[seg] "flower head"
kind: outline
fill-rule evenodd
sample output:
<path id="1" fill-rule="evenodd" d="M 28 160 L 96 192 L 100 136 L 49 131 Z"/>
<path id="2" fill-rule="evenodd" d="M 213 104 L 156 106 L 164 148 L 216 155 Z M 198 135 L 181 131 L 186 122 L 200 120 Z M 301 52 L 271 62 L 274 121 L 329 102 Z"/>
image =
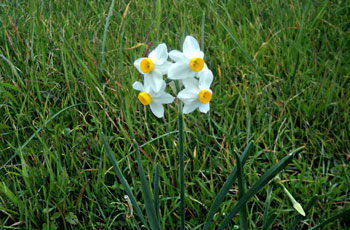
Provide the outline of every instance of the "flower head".
<path id="1" fill-rule="evenodd" d="M 184 102 L 183 113 L 189 113 L 193 112 L 198 107 L 201 112 L 206 113 L 209 111 L 210 107 L 209 105 L 212 98 L 212 92 L 210 86 L 213 80 L 213 74 L 209 69 L 205 69 L 199 73 L 199 81 L 195 78 L 191 78 L 183 80 L 184 87 L 186 88 L 179 92 L 178 97 L 180 100 Z"/>
<path id="2" fill-rule="evenodd" d="M 160 91 L 162 84 L 163 80 L 162 76 L 168 72 L 168 68 L 169 68 L 171 64 L 168 60 L 167 62 L 168 56 L 167 47 L 163 42 L 162 44 L 158 45 L 155 50 L 151 51 L 148 57 L 144 57 L 137 59 L 134 63 L 134 65 L 138 70 L 141 74 L 144 74 L 144 77 L 145 85 L 150 85 L 153 91 L 157 92 Z"/>
<path id="3" fill-rule="evenodd" d="M 146 106 L 149 105 L 151 110 L 155 116 L 159 117 L 157 118 L 162 118 L 164 114 L 164 111 L 163 104 L 168 104 L 173 102 L 174 101 L 174 97 L 169 94 L 165 92 L 164 92 L 166 85 L 165 81 L 162 80 L 160 90 L 157 92 L 154 91 L 149 84 L 141 85 L 143 84 L 137 81 L 133 84 L 133 88 L 139 91 L 138 98 L 141 103 Z"/>
<path id="4" fill-rule="evenodd" d="M 187 36 L 184 41 L 182 54 L 180 51 L 174 50 L 169 53 L 169 57 L 176 62 L 170 66 L 168 73 L 168 77 L 171 79 L 180 80 L 189 78 L 194 76 L 201 71 L 207 68 L 203 59 L 204 57 L 204 53 L 200 49 L 199 45 L 196 39 L 191 36 Z"/>

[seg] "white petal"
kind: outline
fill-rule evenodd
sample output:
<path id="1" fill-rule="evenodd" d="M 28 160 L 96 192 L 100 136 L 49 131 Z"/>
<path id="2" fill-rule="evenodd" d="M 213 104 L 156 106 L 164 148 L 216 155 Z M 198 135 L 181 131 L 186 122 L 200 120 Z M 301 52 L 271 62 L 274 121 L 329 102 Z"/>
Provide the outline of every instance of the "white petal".
<path id="1" fill-rule="evenodd" d="M 171 62 L 167 61 L 166 61 L 161 65 L 155 65 L 154 70 L 155 70 L 161 73 L 162 75 L 163 73 L 163 75 L 168 73 L 168 70 L 172 64 Z"/>
<path id="2" fill-rule="evenodd" d="M 173 61 L 177 62 L 181 62 L 185 60 L 186 60 L 186 58 L 183 53 L 177 50 L 172 50 L 171 52 L 170 50 L 169 56 Z"/>
<path id="3" fill-rule="evenodd" d="M 193 71 L 190 69 L 189 64 L 185 64 L 181 62 L 178 62 L 171 65 L 168 71 L 168 78 L 171 79 L 178 80 L 187 78 L 193 76 Z"/>
<path id="4" fill-rule="evenodd" d="M 161 88 L 163 83 L 163 79 L 161 74 L 159 72 L 155 71 L 151 71 L 150 73 L 145 74 L 144 81 L 145 85 L 145 89 L 146 88 L 150 87 L 155 93 L 158 93 L 159 92 Z"/>
<path id="5" fill-rule="evenodd" d="M 164 94 L 164 91 L 166 87 L 166 84 L 164 80 L 163 79 L 159 90 L 159 91 L 150 90 L 152 91 L 150 93 L 153 99 L 154 96 L 154 98 L 159 97 L 163 94 Z"/>
<path id="6" fill-rule="evenodd" d="M 193 77 L 189 78 L 187 78 L 182 80 L 183 84 L 184 84 L 185 88 L 198 89 L 199 89 L 199 81 Z"/>
<path id="7" fill-rule="evenodd" d="M 204 104 L 200 103 L 199 108 L 200 112 L 205 113 L 207 113 L 209 111 L 210 107 L 209 103 L 210 105 L 209 101 L 207 104 Z"/>
<path id="8" fill-rule="evenodd" d="M 159 96 L 160 97 L 152 98 L 152 102 L 154 101 L 155 103 L 162 104 L 168 104 L 173 102 L 175 98 L 171 95 L 168 93 L 162 92 L 164 93 Z"/>
<path id="9" fill-rule="evenodd" d="M 198 101 L 198 92 L 195 91 L 191 89 L 184 89 L 180 91 L 177 97 L 182 101 L 185 103 L 190 103 L 194 101 Z"/>
<path id="10" fill-rule="evenodd" d="M 158 103 L 151 102 L 150 107 L 150 108 L 154 115 L 158 117 L 158 118 L 162 118 L 164 114 L 164 109 L 162 104 L 158 104 Z"/>
<path id="11" fill-rule="evenodd" d="M 141 74 L 145 74 L 141 71 L 140 66 L 141 61 L 145 58 L 143 57 L 141 58 L 140 58 L 134 61 L 133 65 L 134 63 L 134 65 L 138 70 Z"/>
<path id="12" fill-rule="evenodd" d="M 189 54 L 200 51 L 200 49 L 199 45 L 197 41 L 194 37 L 190 36 L 187 36 L 184 41 L 183 46 L 183 53 L 187 56 L 192 56 Z"/>
<path id="13" fill-rule="evenodd" d="M 167 60 L 168 56 L 167 48 L 166 44 L 162 43 L 157 46 L 156 49 L 151 52 L 148 56 L 154 63 L 155 64 L 160 65 L 164 63 Z"/>
<path id="14" fill-rule="evenodd" d="M 208 90 L 209 89 L 211 84 L 213 80 L 213 74 L 211 70 L 207 69 L 204 69 L 198 73 L 199 79 L 199 87 L 200 89 L 204 89 Z"/>
<path id="15" fill-rule="evenodd" d="M 199 104 L 198 106 L 199 102 L 197 101 L 196 101 L 189 103 L 185 103 L 183 109 L 183 113 L 185 114 L 193 112 L 197 107 L 198 109 Z"/>
<path id="16" fill-rule="evenodd" d="M 142 83 L 141 83 L 137 81 L 133 84 L 133 88 L 136 90 L 143 92 L 144 91 L 144 87 L 143 87 Z"/>

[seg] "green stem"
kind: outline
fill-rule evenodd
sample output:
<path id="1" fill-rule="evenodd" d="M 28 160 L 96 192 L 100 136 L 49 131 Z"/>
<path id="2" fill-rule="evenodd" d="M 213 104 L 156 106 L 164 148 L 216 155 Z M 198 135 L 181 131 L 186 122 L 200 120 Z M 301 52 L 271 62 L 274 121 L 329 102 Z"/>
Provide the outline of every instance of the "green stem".
<path id="1" fill-rule="evenodd" d="M 179 102 L 179 115 L 178 119 L 179 133 L 179 153 L 180 173 L 180 198 L 181 202 L 180 206 L 181 212 L 181 224 L 180 229 L 183 230 L 185 229 L 185 187 L 184 168 L 184 151 L 183 128 L 183 116 L 181 106 L 181 102 Z"/>

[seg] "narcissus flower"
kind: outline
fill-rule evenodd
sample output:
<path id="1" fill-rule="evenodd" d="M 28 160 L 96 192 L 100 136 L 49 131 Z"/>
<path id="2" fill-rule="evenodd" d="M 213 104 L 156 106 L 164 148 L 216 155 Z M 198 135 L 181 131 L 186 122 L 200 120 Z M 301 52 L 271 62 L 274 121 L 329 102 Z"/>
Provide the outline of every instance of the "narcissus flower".
<path id="1" fill-rule="evenodd" d="M 184 87 L 186 88 L 179 92 L 178 97 L 180 100 L 184 102 L 183 112 L 184 114 L 193 112 L 198 107 L 201 112 L 206 113 L 209 111 L 210 107 L 209 105 L 212 98 L 212 92 L 210 86 L 213 80 L 213 74 L 209 69 L 205 69 L 198 74 L 199 78 L 199 82 L 196 78 L 191 78 L 183 80 Z"/>
<path id="2" fill-rule="evenodd" d="M 183 46 L 183 52 L 178 51 L 174 50 L 169 53 L 169 57 L 176 62 L 169 67 L 168 74 L 169 79 L 173 79 L 178 80 L 186 79 L 194 76 L 201 71 L 207 68 L 205 63 L 203 59 L 204 58 L 204 54 L 200 49 L 199 45 L 196 39 L 191 36 L 187 36 L 184 41 Z"/>
<path id="3" fill-rule="evenodd" d="M 149 84 L 141 85 L 143 84 L 137 81 L 133 84 L 133 88 L 139 91 L 138 98 L 141 103 L 146 106 L 149 105 L 151 110 L 155 116 L 159 117 L 157 118 L 162 118 L 164 114 L 164 111 L 163 104 L 168 104 L 173 102 L 174 101 L 174 97 L 169 94 L 165 92 L 164 92 L 166 85 L 165 81 L 162 80 L 160 88 L 161 89 L 157 92 L 154 91 Z"/>
<path id="4" fill-rule="evenodd" d="M 156 92 L 160 91 L 162 84 L 163 80 L 162 76 L 168 73 L 168 70 L 172 62 L 167 61 L 168 57 L 167 46 L 163 43 L 156 47 L 156 49 L 151 52 L 148 57 L 144 57 L 137 59 L 134 63 L 134 65 L 138 70 L 141 74 L 144 74 L 144 79 L 145 85 L 150 85 L 153 91 Z"/>

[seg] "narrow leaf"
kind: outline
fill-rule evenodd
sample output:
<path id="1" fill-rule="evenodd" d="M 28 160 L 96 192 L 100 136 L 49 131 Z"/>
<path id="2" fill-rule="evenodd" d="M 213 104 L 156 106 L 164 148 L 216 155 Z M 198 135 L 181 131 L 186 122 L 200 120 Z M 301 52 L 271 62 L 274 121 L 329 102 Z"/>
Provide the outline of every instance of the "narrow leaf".
<path id="1" fill-rule="evenodd" d="M 265 230 L 269 229 L 270 227 L 273 223 L 277 217 L 277 216 L 276 214 L 272 214 L 267 220 L 265 225 L 264 225 L 262 229 Z"/>
<path id="2" fill-rule="evenodd" d="M 238 190 L 239 195 L 239 199 L 240 199 L 244 196 L 245 192 L 245 186 L 243 181 L 244 181 L 242 173 L 242 168 L 241 163 L 239 157 L 237 153 L 235 153 L 236 160 L 237 164 L 238 180 L 238 186 L 239 192 Z M 240 229 L 244 230 L 248 230 L 248 222 L 247 213 L 247 209 L 246 204 L 240 211 Z"/>
<path id="3" fill-rule="evenodd" d="M 146 211 L 151 227 L 152 230 L 160 230 L 160 223 L 157 218 L 155 210 L 155 207 L 152 198 L 150 190 L 144 170 L 142 163 L 138 144 L 137 143 L 135 139 L 135 144 L 136 152 L 138 167 L 141 183 L 143 196 L 144 198 Z"/>
<path id="4" fill-rule="evenodd" d="M 295 150 L 289 154 L 280 161 L 266 172 L 247 192 L 238 202 L 234 208 L 230 212 L 226 217 L 223 222 L 219 229 L 223 229 L 229 224 L 231 220 L 244 205 L 253 196 L 281 171 L 291 162 L 295 154 L 304 147 L 300 147 Z"/>
<path id="5" fill-rule="evenodd" d="M 159 166 L 157 162 L 154 174 L 154 200 L 155 210 L 158 221 L 160 221 L 160 216 L 159 209 L 160 211 L 159 202 Z"/>
<path id="6" fill-rule="evenodd" d="M 330 223 L 333 222 L 338 219 L 345 216 L 349 216 L 350 214 L 350 209 L 347 209 L 330 218 L 311 228 L 310 230 L 313 230 L 321 228 Z"/>
<path id="7" fill-rule="evenodd" d="M 265 207 L 263 218 L 263 222 L 262 229 L 265 229 L 265 227 L 267 224 L 268 218 L 267 220 L 268 214 L 268 210 L 270 206 L 271 197 L 273 188 L 273 184 L 271 182 L 268 186 L 267 193 L 267 195 L 264 207 Z"/>
<path id="8" fill-rule="evenodd" d="M 226 195 L 236 179 L 237 170 L 236 166 L 232 171 L 222 187 L 214 200 L 213 204 L 211 206 L 208 214 L 205 221 L 204 225 L 203 230 L 208 230 L 211 222 L 212 222 L 213 217 L 218 210 L 220 206 Z M 248 158 L 248 157 L 252 151 L 254 146 L 252 142 L 250 142 L 246 147 L 240 159 L 241 164 L 243 167 Z"/>
<path id="9" fill-rule="evenodd" d="M 136 212 L 147 229 L 149 229 L 149 228 L 146 222 L 139 206 L 134 196 L 128 183 L 122 173 L 119 167 L 119 165 L 115 157 L 113 152 L 110 147 L 108 142 L 107 139 L 104 134 L 101 134 L 101 137 L 108 156 L 115 172 L 117 176 L 121 182 L 133 206 L 133 207 L 136 211 Z"/>

